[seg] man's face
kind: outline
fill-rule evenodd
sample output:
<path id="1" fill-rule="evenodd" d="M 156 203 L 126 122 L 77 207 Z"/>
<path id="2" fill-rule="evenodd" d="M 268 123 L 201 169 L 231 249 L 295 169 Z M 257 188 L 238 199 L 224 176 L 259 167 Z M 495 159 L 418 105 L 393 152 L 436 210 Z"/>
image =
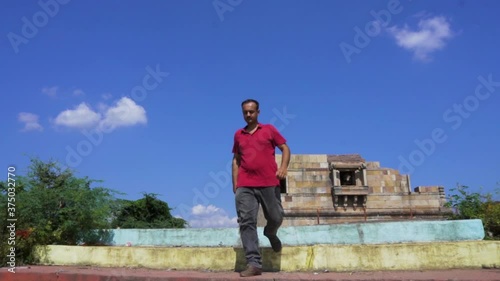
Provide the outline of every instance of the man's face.
<path id="1" fill-rule="evenodd" d="M 249 102 L 251 103 L 247 103 L 242 106 L 243 116 L 247 124 L 253 124 L 257 122 L 258 122 L 258 116 L 260 112 L 261 111 L 257 110 L 257 105 L 253 102 Z"/>

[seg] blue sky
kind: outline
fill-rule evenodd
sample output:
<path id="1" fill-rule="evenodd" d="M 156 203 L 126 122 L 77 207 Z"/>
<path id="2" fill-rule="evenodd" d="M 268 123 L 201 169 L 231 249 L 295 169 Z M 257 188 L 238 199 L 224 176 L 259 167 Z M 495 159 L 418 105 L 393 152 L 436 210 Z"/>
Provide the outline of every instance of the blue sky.
<path id="1" fill-rule="evenodd" d="M 192 1 L 2 1 L 0 12 L 2 94 L 0 164 L 5 170 L 0 179 L 6 180 L 8 165 L 16 165 L 18 175 L 25 172 L 31 155 L 44 160 L 54 159 L 76 170 L 77 175 L 103 180 L 106 187 L 125 193 L 124 198 L 139 199 L 143 192 L 156 193 L 174 209 L 173 213 L 188 219 L 193 227 L 235 226 L 235 214 L 233 196 L 229 182 L 229 165 L 234 131 L 244 125 L 239 103 L 253 97 L 261 102 L 260 122 L 274 124 L 287 139 L 293 154 L 330 154 L 359 153 L 366 159 L 411 175 L 412 185 L 444 185 L 447 192 L 458 183 L 491 192 L 499 183 L 500 103 L 500 20 L 497 15 L 499 1 L 252 1 L 242 0 Z"/>

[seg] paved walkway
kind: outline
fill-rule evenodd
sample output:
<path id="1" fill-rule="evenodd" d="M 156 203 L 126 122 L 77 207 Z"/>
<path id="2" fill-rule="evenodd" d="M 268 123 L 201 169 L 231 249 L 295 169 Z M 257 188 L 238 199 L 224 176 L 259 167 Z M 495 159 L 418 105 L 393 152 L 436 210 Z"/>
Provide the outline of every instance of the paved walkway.
<path id="1" fill-rule="evenodd" d="M 165 281 L 182 280 L 186 281 L 217 280 L 289 280 L 354 280 L 359 281 L 363 280 L 378 281 L 386 280 L 395 281 L 425 281 L 500 281 L 500 269 L 462 269 L 427 271 L 395 271 L 373 272 L 304 272 L 298 273 L 276 272 L 264 272 L 262 276 L 247 278 L 241 278 L 237 272 L 184 271 L 143 269 L 121 268 L 108 268 L 65 266 L 31 266 L 16 268 L 16 273 L 8 272 L 8 267 L 0 268 L 0 280 L 5 281 L 124 281 Z"/>

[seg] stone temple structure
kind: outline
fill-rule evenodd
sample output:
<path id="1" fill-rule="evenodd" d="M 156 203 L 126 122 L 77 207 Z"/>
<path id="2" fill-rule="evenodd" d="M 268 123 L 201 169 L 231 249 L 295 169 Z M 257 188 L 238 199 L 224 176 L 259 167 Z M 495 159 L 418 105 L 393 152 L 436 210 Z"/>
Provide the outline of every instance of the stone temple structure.
<path id="1" fill-rule="evenodd" d="M 281 198 L 285 213 L 284 226 L 328 224 L 351 222 L 401 220 L 415 219 L 428 220 L 436 220 L 443 219 L 450 211 L 444 207 L 445 199 L 444 187 L 436 186 L 419 186 L 412 189 L 409 175 L 403 175 L 394 169 L 381 167 L 379 162 L 368 162 L 358 154 L 338 155 L 299 155 L 293 154 L 291 159 L 286 180 L 281 180 Z M 259 214 L 258 226 L 265 226 L 265 220 L 261 210 Z M 276 155 L 277 164 L 281 163 L 281 155 Z"/>

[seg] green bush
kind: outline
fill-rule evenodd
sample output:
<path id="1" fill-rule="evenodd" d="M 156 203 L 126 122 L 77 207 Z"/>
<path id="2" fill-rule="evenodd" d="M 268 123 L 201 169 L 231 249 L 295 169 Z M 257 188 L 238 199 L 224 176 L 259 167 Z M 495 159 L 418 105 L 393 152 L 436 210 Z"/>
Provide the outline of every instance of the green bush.
<path id="1" fill-rule="evenodd" d="M 483 222 L 485 226 L 485 231 L 489 237 L 496 240 L 500 240 L 500 202 L 495 202 L 491 201 L 485 203 L 484 208 L 484 213 Z"/>
<path id="2" fill-rule="evenodd" d="M 91 187 L 100 181 L 76 177 L 72 171 L 61 168 L 57 162 L 51 161 L 45 163 L 37 159 L 32 159 L 27 174 L 23 176 L 16 173 L 15 182 L 15 203 L 7 194 L 14 183 L 0 182 L 0 238 L 2 242 L 0 246 L 0 262 L 5 265 L 9 258 L 11 247 L 15 248 L 16 266 L 27 264 L 34 264 L 38 262 L 37 257 L 32 251 L 35 246 L 54 245 L 109 245 L 113 238 L 110 228 L 184 228 L 187 221 L 172 216 L 168 204 L 156 198 L 155 194 L 144 194 L 144 198 L 134 201 L 116 199 L 114 195 L 119 193 L 103 187 Z M 11 232 L 7 227 L 9 215 L 8 210 L 9 199 L 15 206 L 15 232 Z M 16 245 L 11 245 L 7 242 L 11 235 Z"/>
<path id="3" fill-rule="evenodd" d="M 184 228 L 187 223 L 184 219 L 173 217 L 170 212 L 172 210 L 167 203 L 158 199 L 155 194 L 144 193 L 144 198 L 135 201 L 123 200 L 119 200 L 119 206 L 112 222 L 112 228 L 123 228 L 125 229 L 130 228 L 134 229 L 155 228 Z"/>
<path id="4" fill-rule="evenodd" d="M 483 194 L 476 192 L 468 192 L 468 186 L 458 185 L 457 188 L 451 189 L 451 191 L 456 193 L 448 197 L 448 201 L 445 206 L 453 208 L 454 213 L 448 217 L 453 220 L 466 219 L 481 219 L 483 223 L 486 235 L 486 239 L 491 239 L 500 240 L 500 202 L 493 200 L 493 195 L 490 193 Z"/>
<path id="5" fill-rule="evenodd" d="M 79 244 L 96 245 L 107 243 L 111 237 L 104 231 L 96 232 L 95 229 L 109 229 L 109 221 L 112 211 L 113 191 L 102 187 L 91 187 L 96 181 L 85 178 L 78 178 L 68 169 L 63 170 L 58 163 L 52 161 L 45 163 L 37 159 L 32 159 L 26 176 L 16 175 L 15 188 L 15 212 L 16 224 L 15 239 L 16 265 L 29 264 L 38 262 L 31 250 L 37 245 L 75 245 Z M 0 239 L 5 242 L 12 234 L 5 224 L 9 215 L 7 211 L 8 197 L 8 183 L 0 181 Z M 6 265 L 7 256 L 12 246 L 2 242 L 0 249 L 0 262 Z"/>

